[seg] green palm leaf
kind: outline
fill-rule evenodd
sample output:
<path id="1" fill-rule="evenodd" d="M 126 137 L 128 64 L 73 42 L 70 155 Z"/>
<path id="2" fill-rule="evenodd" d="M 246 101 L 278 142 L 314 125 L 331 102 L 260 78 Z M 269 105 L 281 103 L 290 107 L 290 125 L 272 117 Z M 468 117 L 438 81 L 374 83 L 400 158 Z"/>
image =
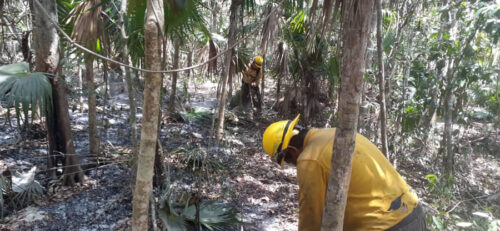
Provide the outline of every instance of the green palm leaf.
<path id="1" fill-rule="evenodd" d="M 19 125 L 20 125 L 21 111 L 24 113 L 24 124 L 28 125 L 29 119 L 28 121 L 29 112 L 30 110 L 33 117 L 36 113 L 36 109 L 39 108 L 42 116 L 46 115 L 52 111 L 52 90 L 50 82 L 44 73 L 36 72 L 29 72 L 29 65 L 25 62 L 2 66 L 0 66 L 0 98 L 6 97 L 8 105 L 15 107 Z"/>
<path id="2" fill-rule="evenodd" d="M 210 201 L 204 200 L 200 202 L 200 206 L 199 219 L 201 224 L 205 227 L 210 230 L 234 230 L 234 225 L 238 224 L 238 219 L 236 218 L 236 214 L 234 210 L 226 205 L 215 201 Z M 184 216 L 187 221 L 195 222 L 196 218 L 196 206 L 192 205 L 185 209 L 182 215 Z"/>
<path id="3" fill-rule="evenodd" d="M 236 226 L 241 222 L 237 218 L 237 211 L 225 204 L 215 201 L 201 200 L 199 206 L 199 219 L 200 225 L 204 228 L 201 230 L 217 230 L 221 231 L 228 230 L 235 230 Z M 173 204 L 167 197 L 161 201 L 161 205 L 158 210 L 159 216 L 167 230 L 173 230 L 178 231 L 191 230 L 191 228 L 196 225 L 196 207 L 194 204 L 190 205 L 188 203 L 191 198 L 190 196 L 186 201 L 184 208 L 180 214 L 176 212 Z"/>

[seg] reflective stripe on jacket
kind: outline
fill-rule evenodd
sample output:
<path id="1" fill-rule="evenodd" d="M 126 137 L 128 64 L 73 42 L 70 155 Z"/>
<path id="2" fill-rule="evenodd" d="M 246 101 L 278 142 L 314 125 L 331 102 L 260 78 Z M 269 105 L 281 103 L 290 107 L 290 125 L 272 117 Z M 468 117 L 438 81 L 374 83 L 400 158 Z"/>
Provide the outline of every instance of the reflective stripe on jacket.
<path id="1" fill-rule="evenodd" d="M 353 158 L 352 171 L 344 220 L 344 230 L 352 231 L 357 230 L 385 230 L 396 224 L 409 214 L 416 207 L 418 200 L 416 196 L 410 192 L 410 188 L 377 147 L 362 135 L 357 134 Z M 320 231 L 326 195 L 327 186 L 330 170 L 333 144 L 335 133 L 335 128 L 330 129 L 311 129 L 306 136 L 302 153 L 297 160 L 297 176 L 299 187 L 299 231 Z"/>

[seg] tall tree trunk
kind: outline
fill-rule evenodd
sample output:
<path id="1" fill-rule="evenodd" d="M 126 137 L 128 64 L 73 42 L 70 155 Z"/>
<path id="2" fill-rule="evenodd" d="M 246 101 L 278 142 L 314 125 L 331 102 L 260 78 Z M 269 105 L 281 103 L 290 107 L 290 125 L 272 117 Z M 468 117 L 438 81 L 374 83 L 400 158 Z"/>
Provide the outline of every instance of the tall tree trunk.
<path id="1" fill-rule="evenodd" d="M 270 20 L 270 16 L 263 25 L 262 36 L 261 42 L 260 45 L 260 55 L 262 56 L 264 61 L 261 66 L 262 77 L 261 81 L 261 88 L 260 101 L 263 107 L 264 102 L 265 80 L 265 68 L 266 64 L 265 59 L 266 57 L 268 40 L 270 39 L 270 25 L 269 27 Z M 266 10 L 266 15 L 263 17 L 267 17 L 272 11 L 272 4 L 269 4 Z"/>
<path id="2" fill-rule="evenodd" d="M 370 20 L 372 16 L 373 3 L 357 0 L 343 1 L 342 12 L 343 35 L 342 40 L 341 76 L 342 78 L 341 85 L 338 127 L 335 136 L 335 143 L 333 150 L 331 169 L 329 177 L 325 207 L 322 222 L 322 230 L 342 230 L 343 226 L 344 214 L 351 175 L 352 159 L 354 148 L 359 110 L 360 96 L 360 90 L 362 86 L 365 63 L 364 59 L 370 32 Z"/>
<path id="3" fill-rule="evenodd" d="M 94 69 L 93 61 L 94 63 L 93 57 L 89 55 L 85 55 L 86 76 L 86 80 L 88 95 L 88 105 L 89 135 L 89 150 L 90 154 L 95 155 L 99 155 L 99 141 L 100 139 L 98 134 L 97 121 L 96 99 L 96 95 L 94 79 L 94 74 L 93 67 Z"/>
<path id="4" fill-rule="evenodd" d="M 227 95 L 226 90 L 227 81 L 229 77 L 230 73 L 230 63 L 232 59 L 233 54 L 232 50 L 227 52 L 225 62 L 225 68 L 223 76 L 222 83 L 221 98 L 219 106 L 219 115 L 216 134 L 216 140 L 219 141 L 222 139 L 224 122 L 224 113 Z M 230 25 L 228 36 L 228 48 L 232 47 L 234 42 L 235 37 L 236 25 L 236 16 L 238 9 L 242 4 L 242 0 L 232 0 L 231 4 Z"/>
<path id="5" fill-rule="evenodd" d="M 56 166 L 55 157 L 59 152 L 72 155 L 66 155 L 65 158 L 64 176 L 63 180 L 65 185 L 72 186 L 76 182 L 83 180 L 83 173 L 76 155 L 70 128 L 70 122 L 66 92 L 67 90 L 64 84 L 64 75 L 54 75 L 57 77 L 49 78 L 52 86 L 53 102 L 53 108 L 51 112 L 47 117 L 47 124 L 49 147 L 48 167 L 50 176 L 55 177 L 55 170 L 52 168 Z M 35 64 L 37 72 L 42 72 L 56 74 L 59 70 L 59 60 L 60 56 L 59 49 L 59 37 L 55 28 L 44 13 L 42 7 L 46 9 L 49 16 L 53 21 L 57 21 L 57 5 L 55 1 L 49 0 L 35 1 L 33 13 L 33 27 L 34 45 L 36 56 Z"/>
<path id="6" fill-rule="evenodd" d="M 84 105 L 83 94 L 84 90 L 85 90 L 83 82 L 83 72 L 81 66 L 82 65 L 78 65 L 78 85 L 80 90 L 79 103 L 78 101 L 80 108 L 80 113 L 83 113 L 84 109 Z"/>
<path id="7" fill-rule="evenodd" d="M 333 5 L 333 1 L 336 1 L 334 0 L 324 0 L 323 11 L 323 19 L 321 29 L 321 39 L 323 39 L 326 27 L 327 24 L 331 14 Z"/>
<path id="8" fill-rule="evenodd" d="M 130 125 L 130 134 L 133 148 L 132 151 L 132 164 L 134 169 L 136 169 L 138 145 L 137 137 L 136 120 L 136 112 L 135 91 L 133 82 L 131 76 L 131 72 L 129 68 L 121 66 L 123 74 L 124 72 L 126 82 L 130 109 L 128 121 Z M 120 10 L 119 17 L 120 33 L 122 42 L 122 46 L 121 53 L 122 59 L 121 61 L 125 64 L 129 65 L 129 52 L 127 42 L 128 44 L 128 38 L 126 34 L 124 20 L 127 10 L 127 0 L 122 0 Z M 137 74 L 135 78 L 140 78 Z M 135 176 L 135 170 L 133 172 Z"/>
<path id="9" fill-rule="evenodd" d="M 230 61 L 230 66 L 229 70 L 230 74 L 228 76 L 228 88 L 229 86 L 228 94 L 227 98 L 231 99 L 233 91 L 233 78 L 236 72 L 236 68 L 235 64 L 236 60 L 234 59 L 232 59 L 231 63 Z M 232 52 L 234 53 L 234 48 Z"/>
<path id="10" fill-rule="evenodd" d="M 453 122 L 452 118 L 453 110 L 453 93 L 452 86 L 453 86 L 454 66 L 455 60 L 450 57 L 448 62 L 446 76 L 446 87 L 445 91 L 443 95 L 445 124 L 443 134 L 444 145 L 443 160 L 444 173 L 452 176 L 453 172 L 454 159 L 452 134 L 453 130 Z"/>
<path id="11" fill-rule="evenodd" d="M 191 74 L 191 70 L 187 70 L 185 71 L 184 86 L 184 103 L 190 102 L 190 97 L 188 91 L 188 87 L 190 79 Z M 193 54 L 192 50 L 190 50 L 187 55 L 187 66 L 192 66 L 192 58 Z"/>
<path id="12" fill-rule="evenodd" d="M 386 157 L 389 157 L 388 145 L 387 143 L 386 110 L 385 84 L 384 65 L 383 53 L 382 44 L 382 13 L 381 0 L 377 0 L 375 1 L 377 13 L 377 44 L 378 72 L 379 94 L 380 114 L 379 119 L 380 117 L 380 127 L 381 137 L 382 151 Z"/>
<path id="13" fill-rule="evenodd" d="M 137 171 L 133 202 L 132 226 L 132 230 L 137 231 L 148 230 L 148 219 L 149 201 L 152 190 L 152 183 L 155 152 L 158 133 L 158 123 L 161 83 L 161 73 L 151 73 L 147 72 L 145 77 L 144 96 L 144 109 L 142 122 L 141 137 Z M 161 70 L 161 60 L 158 51 L 161 47 L 160 32 L 163 28 L 163 11 L 163 0 L 147 0 L 147 13 L 145 25 L 145 51 L 146 57 L 145 68 L 152 70 Z"/>
<path id="14" fill-rule="evenodd" d="M 177 89 L 177 83 L 178 73 L 180 72 L 173 72 L 172 75 L 172 82 L 170 98 L 169 103 L 169 112 L 171 113 L 175 112 L 176 95 Z M 179 65 L 179 57 L 180 43 L 179 38 L 175 38 L 174 50 L 173 65 L 173 69 L 177 69 Z"/>

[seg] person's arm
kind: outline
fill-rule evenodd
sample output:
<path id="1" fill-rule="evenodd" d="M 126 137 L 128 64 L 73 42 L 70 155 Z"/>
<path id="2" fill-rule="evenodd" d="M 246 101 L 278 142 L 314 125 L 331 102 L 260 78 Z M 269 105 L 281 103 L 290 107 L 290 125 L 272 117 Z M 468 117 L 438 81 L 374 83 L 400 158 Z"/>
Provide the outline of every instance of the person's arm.
<path id="1" fill-rule="evenodd" d="M 310 160 L 306 160 L 304 161 L 300 161 L 297 165 L 297 178 L 299 186 L 299 231 L 317 231 L 321 230 L 322 216 L 324 208 L 327 181 L 324 177 L 323 169 L 316 161 Z"/>

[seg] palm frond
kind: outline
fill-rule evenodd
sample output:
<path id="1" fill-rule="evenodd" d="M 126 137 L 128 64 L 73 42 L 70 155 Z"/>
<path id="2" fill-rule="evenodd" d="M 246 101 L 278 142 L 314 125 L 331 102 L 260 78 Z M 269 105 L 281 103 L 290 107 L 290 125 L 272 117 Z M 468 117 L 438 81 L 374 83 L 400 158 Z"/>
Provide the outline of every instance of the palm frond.
<path id="1" fill-rule="evenodd" d="M 201 200 L 199 203 L 199 220 L 202 230 L 218 230 L 223 231 L 228 230 L 235 230 L 237 225 L 241 222 L 237 218 L 238 212 L 234 209 L 227 205 L 216 201 Z M 192 230 L 192 227 L 196 225 L 196 208 L 195 204 L 188 204 L 192 197 L 190 196 L 186 199 L 184 205 L 179 205 L 184 208 L 182 209 L 178 206 L 174 206 L 171 195 L 161 200 L 161 204 L 158 210 L 159 216 L 167 230 L 183 231 L 188 230 Z"/>
<path id="2" fill-rule="evenodd" d="M 73 26 L 72 37 L 78 42 L 84 44 L 88 48 L 93 50 L 97 50 L 97 43 L 98 39 L 102 32 L 101 13 L 103 6 L 101 3 L 101 0 L 93 0 L 89 1 L 83 1 L 74 8 L 70 14 L 75 15 L 74 28 Z"/>
<path id="3" fill-rule="evenodd" d="M 246 70 L 248 65 L 252 59 L 253 51 L 253 49 L 244 47 L 235 48 L 233 63 L 234 64 L 236 68 L 236 72 L 242 72 Z"/>
<path id="4" fill-rule="evenodd" d="M 28 126 L 28 115 L 30 110 L 33 117 L 36 113 L 36 109 L 40 107 L 41 117 L 52 111 L 52 90 L 50 82 L 44 73 L 36 72 L 29 72 L 29 65 L 25 62 L 2 66 L 0 66 L 0 98 L 6 96 L 8 104 L 15 107 L 18 120 L 18 125 L 20 125 L 21 111 L 24 113 L 24 124 Z"/>
<path id="5" fill-rule="evenodd" d="M 37 167 L 35 166 L 27 172 L 23 173 L 13 174 L 12 179 L 12 190 L 15 194 L 13 201 L 17 206 L 21 207 L 31 202 L 36 198 L 43 194 L 43 189 L 39 182 L 34 179 Z"/>
<path id="6" fill-rule="evenodd" d="M 125 22 L 126 29 L 129 36 L 128 41 L 128 46 L 131 58 L 134 65 L 137 65 L 140 60 L 145 57 L 144 54 L 144 33 L 145 13 L 147 6 L 146 1 L 142 0 L 129 0 L 127 8 L 127 18 Z"/>
<path id="7" fill-rule="evenodd" d="M 236 216 L 236 211 L 226 205 L 216 201 L 201 200 L 199 207 L 199 219 L 201 224 L 205 227 L 210 230 L 216 229 L 217 230 L 234 230 L 234 225 L 240 223 Z M 192 205 L 185 208 L 182 215 L 183 215 L 187 221 L 196 222 L 196 206 Z"/>
<path id="8" fill-rule="evenodd" d="M 184 218 L 181 215 L 177 214 L 171 203 L 166 199 L 162 201 L 160 206 L 158 210 L 159 217 L 162 221 L 164 225 L 164 230 L 182 231 L 186 231 L 187 229 L 187 225 Z"/>
<path id="9" fill-rule="evenodd" d="M 199 0 L 190 0 L 180 1 L 170 0 L 166 1 L 165 8 L 165 32 L 167 36 L 172 36 L 174 35 L 180 38 L 185 38 L 192 39 L 194 34 L 195 36 L 197 31 L 201 32 L 205 37 L 206 39 L 210 38 L 210 34 L 209 29 L 205 27 L 206 22 L 202 14 L 203 3 Z"/>

